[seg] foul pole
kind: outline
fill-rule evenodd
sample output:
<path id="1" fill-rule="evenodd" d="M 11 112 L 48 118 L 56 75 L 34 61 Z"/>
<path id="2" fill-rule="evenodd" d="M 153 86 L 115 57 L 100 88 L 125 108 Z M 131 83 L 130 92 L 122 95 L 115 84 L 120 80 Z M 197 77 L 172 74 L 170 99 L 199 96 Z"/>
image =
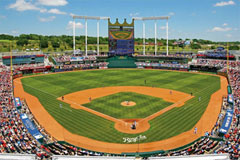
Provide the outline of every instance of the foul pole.
<path id="1" fill-rule="evenodd" d="M 155 30 L 155 55 L 157 55 L 157 21 L 155 19 L 155 26 L 154 24 Z"/>
<path id="2" fill-rule="evenodd" d="M 166 27 L 166 42 L 167 48 L 166 53 L 168 57 L 168 51 L 169 53 L 168 48 L 168 20 L 167 18 Z"/>
<path id="3" fill-rule="evenodd" d="M 13 71 L 12 73 L 13 68 L 12 57 L 12 42 L 10 42 L 10 51 L 11 49 L 10 54 L 10 68 L 11 72 L 10 70 L 11 77 L 11 81 L 13 81 Z"/>
<path id="4" fill-rule="evenodd" d="M 75 46 L 75 18 L 73 18 L 73 49 L 74 53 L 73 51 L 74 54 L 76 49 Z"/>
<path id="5" fill-rule="evenodd" d="M 99 55 L 99 20 L 97 20 L 97 55 Z"/>
<path id="6" fill-rule="evenodd" d="M 87 25 L 87 19 L 85 19 L 85 55 L 87 56 L 88 55 L 87 50 L 88 50 L 87 47 L 88 46 L 87 43 L 87 33 L 88 35 L 87 28 L 88 30 Z"/>
<path id="7" fill-rule="evenodd" d="M 143 55 L 145 55 L 145 21 L 143 21 Z"/>

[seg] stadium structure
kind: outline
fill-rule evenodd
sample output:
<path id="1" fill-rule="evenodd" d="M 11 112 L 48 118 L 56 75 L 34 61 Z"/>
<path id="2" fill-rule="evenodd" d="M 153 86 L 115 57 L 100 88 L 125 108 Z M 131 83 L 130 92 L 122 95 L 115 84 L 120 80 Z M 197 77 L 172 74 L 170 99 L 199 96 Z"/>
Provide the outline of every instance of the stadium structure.
<path id="1" fill-rule="evenodd" d="M 199 53 L 183 53 L 171 54 L 168 50 L 168 21 L 170 17 L 135 17 L 130 24 L 125 20 L 120 24 L 117 18 L 116 23 L 111 22 L 109 17 L 73 16 L 73 52 L 67 55 L 36 53 L 25 55 L 16 54 L 2 57 L 1 74 L 1 137 L 0 142 L 1 150 L 0 159 L 116 159 L 172 159 L 176 160 L 189 159 L 238 160 L 240 153 L 240 77 L 239 58 L 234 54 L 229 53 L 228 49 L 220 48 L 214 51 L 207 51 Z M 75 22 L 78 18 L 85 20 L 85 52 L 79 52 L 75 47 Z M 97 20 L 97 52 L 95 53 L 87 50 L 87 20 Z M 105 53 L 99 53 L 99 20 L 108 20 L 109 51 Z M 149 54 L 145 49 L 145 23 L 148 19 L 153 21 L 155 29 L 155 51 Z M 166 20 L 167 49 L 164 53 L 157 52 L 157 20 Z M 138 20 L 143 22 L 143 52 L 136 52 L 134 45 L 134 22 Z"/>

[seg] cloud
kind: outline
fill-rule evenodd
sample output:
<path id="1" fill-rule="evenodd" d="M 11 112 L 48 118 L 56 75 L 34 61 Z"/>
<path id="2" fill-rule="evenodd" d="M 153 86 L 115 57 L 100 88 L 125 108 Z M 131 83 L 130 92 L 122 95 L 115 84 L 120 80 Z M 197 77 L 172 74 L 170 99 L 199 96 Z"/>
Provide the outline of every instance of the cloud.
<path id="1" fill-rule="evenodd" d="M 38 3 L 42 5 L 49 6 L 64 6 L 68 4 L 67 0 L 38 0 Z"/>
<path id="2" fill-rule="evenodd" d="M 166 30 L 166 26 L 161 26 L 160 29 L 162 30 Z"/>
<path id="3" fill-rule="evenodd" d="M 131 17 L 135 17 L 139 15 L 139 12 L 135 12 L 137 13 L 130 13 L 129 16 Z"/>
<path id="4" fill-rule="evenodd" d="M 44 17 L 39 17 L 39 21 L 44 22 L 48 22 L 52 21 L 57 17 L 53 16 L 49 16 L 51 17 L 42 18 Z"/>
<path id="5" fill-rule="evenodd" d="M 225 36 L 229 38 L 233 37 L 232 36 L 231 34 L 226 34 Z"/>
<path id="6" fill-rule="evenodd" d="M 50 13 L 55 14 L 66 15 L 66 12 L 63 12 L 59 10 L 54 8 L 55 9 L 51 9 L 47 12 Z"/>
<path id="7" fill-rule="evenodd" d="M 7 16 L 1 15 L 0 14 L 0 19 L 5 19 L 6 17 Z"/>
<path id="8" fill-rule="evenodd" d="M 7 7 L 10 9 L 15 9 L 18 11 L 35 10 L 39 10 L 41 9 L 35 6 L 35 5 L 30 2 L 26 2 L 25 0 L 16 0 L 16 2 L 12 4 L 11 4 Z"/>
<path id="9" fill-rule="evenodd" d="M 214 3 L 214 7 L 220 7 L 230 5 L 235 5 L 235 2 L 232 0 L 228 0 L 230 1 L 222 1 L 215 4 Z"/>
<path id="10" fill-rule="evenodd" d="M 71 17 L 74 16 L 76 15 L 72 13 L 69 14 Z"/>
<path id="11" fill-rule="evenodd" d="M 169 12 L 168 15 L 170 16 L 174 16 L 176 14 L 173 12 Z"/>
<path id="12" fill-rule="evenodd" d="M 19 33 L 17 30 L 12 30 L 11 33 L 15 35 Z"/>
<path id="13" fill-rule="evenodd" d="M 47 11 L 47 9 L 40 9 L 41 14 L 42 13 L 46 13 Z"/>
<path id="14" fill-rule="evenodd" d="M 223 26 L 227 26 L 229 24 L 225 23 L 224 22 Z"/>
<path id="15" fill-rule="evenodd" d="M 231 31 L 232 29 L 233 28 L 227 27 L 223 28 L 225 27 L 215 27 L 210 31 L 215 32 L 222 32 Z"/>
<path id="16" fill-rule="evenodd" d="M 216 14 L 216 11 L 214 10 L 211 12 L 214 14 Z"/>
<path id="17" fill-rule="evenodd" d="M 75 27 L 76 29 L 80 29 L 84 28 L 84 25 L 82 23 L 78 22 L 76 23 L 75 21 Z M 73 29 L 73 21 L 69 21 L 66 29 L 70 30 Z"/>

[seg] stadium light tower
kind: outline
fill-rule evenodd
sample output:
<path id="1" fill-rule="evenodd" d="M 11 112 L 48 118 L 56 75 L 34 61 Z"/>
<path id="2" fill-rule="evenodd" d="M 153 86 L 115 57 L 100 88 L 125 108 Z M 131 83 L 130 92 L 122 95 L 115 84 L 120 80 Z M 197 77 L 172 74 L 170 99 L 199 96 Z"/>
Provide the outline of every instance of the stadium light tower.
<path id="1" fill-rule="evenodd" d="M 135 20 L 139 20 L 143 22 L 143 55 L 145 55 L 145 21 L 148 20 L 152 20 L 156 21 L 154 22 L 155 26 L 154 24 L 155 28 L 155 56 L 157 53 L 157 20 L 167 20 L 166 25 L 166 39 L 167 43 L 166 41 L 167 49 L 167 56 L 168 54 L 168 19 L 171 17 L 167 16 L 163 16 L 159 17 L 134 17 L 131 19 Z"/>
<path id="2" fill-rule="evenodd" d="M 75 19 L 84 19 L 85 21 L 85 53 L 86 57 L 88 54 L 87 51 L 88 53 L 87 46 L 87 37 L 88 33 L 87 28 L 88 30 L 87 24 L 87 20 L 97 20 L 97 53 L 99 56 L 99 21 L 102 20 L 107 20 L 110 18 L 108 17 L 100 17 L 84 16 L 80 16 L 74 15 L 72 16 L 73 20 L 73 44 L 74 54 L 75 52 L 75 33 L 76 35 L 75 31 L 76 27 L 75 26 Z"/>

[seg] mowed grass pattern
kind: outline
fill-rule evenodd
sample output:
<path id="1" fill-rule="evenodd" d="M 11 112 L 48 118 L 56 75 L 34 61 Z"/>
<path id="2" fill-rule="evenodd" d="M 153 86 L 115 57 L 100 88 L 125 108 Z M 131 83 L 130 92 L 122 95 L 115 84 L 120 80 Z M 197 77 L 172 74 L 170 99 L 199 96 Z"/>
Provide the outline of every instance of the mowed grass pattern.
<path id="1" fill-rule="evenodd" d="M 124 70 L 96 70 L 90 71 L 68 72 L 34 77 L 30 77 L 22 79 L 23 86 L 25 91 L 37 97 L 41 103 L 50 114 L 62 125 L 71 132 L 94 139 L 108 142 L 123 143 L 123 137 L 135 137 L 140 134 L 126 134 L 118 131 L 114 128 L 114 123 L 105 119 L 85 111 L 81 110 L 72 109 L 69 104 L 63 103 L 63 109 L 58 108 L 60 103 L 56 98 L 66 94 L 82 90 L 107 86 L 144 86 L 164 88 L 181 91 L 186 93 L 190 93 L 192 92 L 195 97 L 185 103 L 185 105 L 179 108 L 175 108 L 150 121 L 151 126 L 149 130 L 141 134 L 147 136 L 146 140 L 139 142 L 142 143 L 163 140 L 179 134 L 193 128 L 204 112 L 210 100 L 210 96 L 220 88 L 220 78 L 215 76 L 197 74 L 182 72 L 178 72 L 154 70 L 146 70 L 132 69 Z M 201 96 L 201 102 L 197 101 L 199 96 Z M 146 86 L 144 83 L 145 79 L 147 81 Z"/>
<path id="2" fill-rule="evenodd" d="M 132 92 L 122 92 L 114 94 L 107 96 L 102 97 L 94 100 L 89 103 L 85 104 L 82 105 L 97 111 L 108 115 L 119 119 L 129 119 L 140 118 L 144 118 L 166 107 L 174 103 L 164 101 L 163 99 L 146 95 L 136 93 Z M 136 105 L 131 107 L 123 106 L 120 103 L 125 101 L 132 101 L 136 103 Z"/>

